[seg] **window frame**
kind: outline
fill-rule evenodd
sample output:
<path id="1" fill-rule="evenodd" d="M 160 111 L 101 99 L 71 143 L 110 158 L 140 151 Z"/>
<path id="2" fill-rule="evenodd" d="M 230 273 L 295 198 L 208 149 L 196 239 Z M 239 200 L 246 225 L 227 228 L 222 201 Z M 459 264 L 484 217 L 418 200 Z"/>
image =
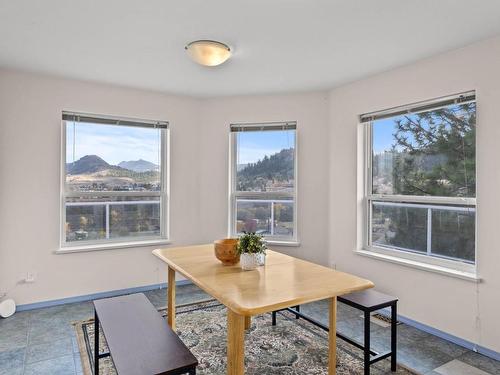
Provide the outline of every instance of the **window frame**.
<path id="1" fill-rule="evenodd" d="M 230 129 L 233 127 L 252 127 L 261 128 L 261 131 L 280 131 L 279 126 L 286 126 L 291 125 L 295 126 L 294 147 L 294 186 L 293 193 L 285 192 L 242 192 L 236 190 L 237 168 L 237 152 L 238 148 L 237 141 L 237 134 L 242 131 L 230 131 L 229 136 L 229 190 L 228 213 L 228 236 L 234 238 L 239 236 L 236 229 L 236 202 L 238 198 L 254 200 L 262 199 L 265 200 L 276 200 L 287 199 L 293 203 L 293 216 L 294 220 L 293 227 L 293 236 L 288 238 L 273 236 L 264 236 L 268 244 L 287 246 L 300 246 L 298 231 L 298 216 L 297 218 L 298 206 L 298 129 L 296 121 L 286 121 L 284 122 L 241 123 L 234 123 L 230 124 Z M 271 205 L 271 218 L 273 218 L 274 213 Z"/>
<path id="2" fill-rule="evenodd" d="M 151 125 L 160 124 L 165 127 L 160 129 L 161 148 L 160 152 L 161 160 L 160 172 L 161 190 L 157 192 L 153 191 L 142 192 L 138 191 L 130 192 L 126 191 L 84 192 L 67 192 L 66 187 L 66 154 L 67 148 L 66 141 L 68 120 L 61 119 L 61 141 L 60 174 L 60 243 L 57 253 L 70 253 L 74 252 L 136 247 L 166 244 L 170 243 L 170 127 L 168 122 L 118 116 L 99 115 L 93 114 L 63 111 L 63 115 L 68 114 L 112 122 L 121 122 L 126 124 L 112 123 L 101 123 L 105 126 L 134 126 L 147 128 L 146 124 Z M 65 226 L 66 222 L 66 199 L 73 197 L 97 196 L 104 197 L 158 197 L 160 206 L 160 235 L 152 237 L 135 237 L 118 239 L 114 240 L 110 238 L 100 240 L 78 241 L 66 242 Z"/>
<path id="3" fill-rule="evenodd" d="M 475 197 L 414 196 L 406 195 L 372 194 L 372 184 L 373 180 L 372 169 L 373 143 L 373 134 L 372 130 L 374 120 L 373 115 L 380 114 L 389 117 L 394 117 L 404 111 L 411 113 L 419 113 L 451 105 L 455 99 L 455 104 L 459 104 L 461 98 L 468 97 L 473 94 L 475 99 L 466 102 L 475 102 L 477 115 L 477 99 L 476 92 L 472 90 L 467 92 L 433 99 L 426 101 L 410 104 L 359 116 L 359 123 L 361 127 L 363 143 L 363 158 L 362 162 L 363 174 L 362 218 L 361 223 L 363 227 L 361 232 L 362 238 L 362 245 L 360 253 L 364 255 L 381 255 L 376 258 L 387 258 L 390 262 L 397 258 L 401 259 L 403 263 L 407 265 L 407 261 L 432 267 L 447 269 L 453 272 L 475 275 L 477 271 L 477 235 L 478 231 L 477 226 L 478 219 L 477 214 L 477 187 Z M 372 208 L 374 202 L 386 202 L 427 205 L 439 209 L 439 205 L 452 205 L 466 207 L 472 209 L 475 214 L 474 262 L 472 263 L 442 256 L 434 256 L 420 252 L 408 250 L 399 250 L 394 248 L 372 243 Z M 477 186 L 477 152 L 475 156 L 476 162 L 476 188 Z M 429 237 L 431 230 L 428 226 L 427 231 Z M 477 151 L 477 135 L 475 141 Z M 427 238 L 427 242 L 432 239 Z"/>

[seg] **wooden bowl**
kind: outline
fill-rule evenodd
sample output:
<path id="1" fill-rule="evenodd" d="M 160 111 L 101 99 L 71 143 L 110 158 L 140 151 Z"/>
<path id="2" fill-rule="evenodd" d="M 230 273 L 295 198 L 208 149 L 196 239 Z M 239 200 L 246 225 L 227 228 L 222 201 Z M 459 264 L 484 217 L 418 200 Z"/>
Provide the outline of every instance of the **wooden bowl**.
<path id="1" fill-rule="evenodd" d="M 226 238 L 228 239 L 223 239 L 214 241 L 214 249 L 216 258 L 221 261 L 225 265 L 234 265 L 238 263 L 240 259 L 240 255 L 237 253 L 236 246 L 239 240 L 237 239 Z"/>

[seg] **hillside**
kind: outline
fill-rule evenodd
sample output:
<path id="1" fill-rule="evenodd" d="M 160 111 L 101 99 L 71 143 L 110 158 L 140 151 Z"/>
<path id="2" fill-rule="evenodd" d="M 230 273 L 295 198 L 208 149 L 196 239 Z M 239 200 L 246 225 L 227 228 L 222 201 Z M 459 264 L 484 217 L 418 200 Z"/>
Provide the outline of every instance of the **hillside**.
<path id="1" fill-rule="evenodd" d="M 98 156 L 94 155 L 87 155 L 72 163 L 66 163 L 67 175 L 66 182 L 79 191 L 104 190 L 147 190 L 156 189 L 160 183 L 160 174 L 155 164 L 142 160 L 137 161 L 139 165 L 134 164 L 134 161 L 124 163 L 132 163 L 132 167 L 140 168 L 142 164 L 143 168 L 148 163 L 156 167 L 155 170 L 137 171 L 110 164 Z"/>
<path id="2" fill-rule="evenodd" d="M 87 155 L 72 163 L 67 163 L 66 167 L 67 173 L 72 175 L 85 174 L 90 174 L 98 172 L 105 170 L 117 168 L 122 168 L 115 166 L 109 164 L 97 155 Z"/>
<path id="3" fill-rule="evenodd" d="M 267 190 L 277 185 L 283 185 L 293 180 L 294 176 L 294 148 L 284 149 L 268 157 L 267 155 L 261 160 L 247 165 L 238 172 L 238 188 L 241 190 Z"/>

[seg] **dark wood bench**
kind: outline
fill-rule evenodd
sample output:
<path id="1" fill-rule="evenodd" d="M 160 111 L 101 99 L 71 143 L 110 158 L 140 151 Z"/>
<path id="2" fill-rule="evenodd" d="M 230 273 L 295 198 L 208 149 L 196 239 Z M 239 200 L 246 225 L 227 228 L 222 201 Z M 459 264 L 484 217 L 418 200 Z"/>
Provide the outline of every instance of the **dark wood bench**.
<path id="1" fill-rule="evenodd" d="M 364 351 L 364 374 L 369 375 L 370 371 L 370 365 L 383 359 L 391 357 L 391 371 L 396 372 L 397 354 L 397 298 L 384 294 L 372 289 L 353 293 L 346 295 L 337 297 L 338 301 L 360 310 L 363 311 L 364 319 L 364 344 L 357 343 L 353 340 L 347 340 L 352 344 L 360 348 Z M 370 321 L 371 313 L 387 307 L 391 307 L 391 350 L 385 353 L 378 353 L 370 349 Z"/>
<path id="2" fill-rule="evenodd" d="M 364 375 L 370 375 L 370 365 L 383 359 L 391 357 L 391 371 L 396 371 L 397 355 L 397 298 L 381 293 L 372 289 L 367 290 L 337 297 L 338 301 L 360 310 L 363 312 L 364 320 L 364 344 L 360 343 L 338 332 L 336 334 L 337 337 L 363 350 L 364 354 Z M 371 313 L 387 307 L 391 307 L 391 350 L 385 353 L 378 353 L 370 349 L 370 321 Z M 283 309 L 295 314 L 297 319 L 302 318 L 326 331 L 329 331 L 328 326 L 305 314 L 300 311 L 300 305 L 293 308 L 289 308 Z M 277 310 L 272 313 L 272 325 L 276 325 L 276 316 Z"/>
<path id="3" fill-rule="evenodd" d="M 99 359 L 107 356 L 111 356 L 118 375 L 152 375 L 195 374 L 198 361 L 145 296 L 141 293 L 93 301 L 95 310 L 95 326 L 94 337 L 98 339 L 101 327 L 109 348 L 109 353 L 99 354 L 99 340 L 95 339 L 94 354 L 94 374 L 99 375 Z"/>

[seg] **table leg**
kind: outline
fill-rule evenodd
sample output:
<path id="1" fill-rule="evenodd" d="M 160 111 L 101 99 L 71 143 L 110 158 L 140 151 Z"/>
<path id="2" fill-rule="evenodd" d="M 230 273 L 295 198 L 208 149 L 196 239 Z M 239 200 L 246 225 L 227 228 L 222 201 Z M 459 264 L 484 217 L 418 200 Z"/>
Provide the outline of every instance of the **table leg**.
<path id="1" fill-rule="evenodd" d="M 244 339 L 245 317 L 235 313 L 231 310 L 227 309 L 227 357 L 227 375 L 244 375 Z"/>
<path id="2" fill-rule="evenodd" d="M 170 327 L 175 331 L 176 327 L 175 322 L 176 309 L 175 300 L 175 291 L 176 287 L 175 278 L 175 270 L 168 266 L 168 297 L 167 295 L 168 312 L 167 321 Z"/>
<path id="3" fill-rule="evenodd" d="M 337 299 L 338 298 L 334 297 L 329 300 L 329 364 L 328 375 L 336 375 L 336 321 Z"/>
<path id="4" fill-rule="evenodd" d="M 251 326 L 251 316 L 245 316 L 245 330 L 248 330 Z"/>

